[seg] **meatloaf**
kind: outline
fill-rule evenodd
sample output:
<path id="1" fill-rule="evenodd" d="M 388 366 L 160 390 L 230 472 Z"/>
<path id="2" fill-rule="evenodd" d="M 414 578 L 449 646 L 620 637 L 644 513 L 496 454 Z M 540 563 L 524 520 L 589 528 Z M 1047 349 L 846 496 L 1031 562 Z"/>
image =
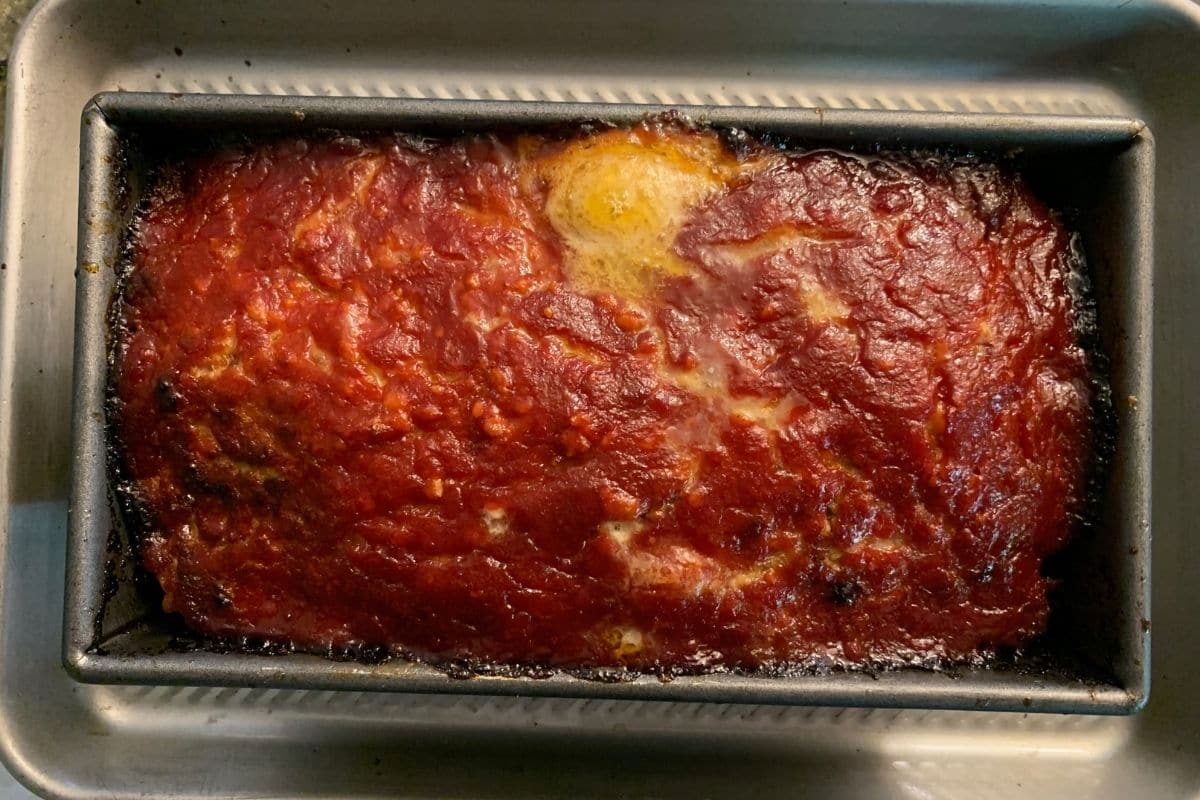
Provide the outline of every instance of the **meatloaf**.
<path id="1" fill-rule="evenodd" d="M 1046 559 L 1078 528 L 1092 456 L 1094 372 L 1080 338 L 1087 314 L 1075 292 L 1073 237 L 1012 171 L 968 157 L 859 155 L 781 145 L 661 116 L 633 126 L 448 136 L 326 134 L 224 146 L 162 167 L 134 226 L 114 326 L 109 414 L 121 491 L 134 509 L 141 561 L 162 587 L 162 606 L 210 641 L 282 643 L 305 651 L 400 654 L 441 664 L 686 671 L 969 660 L 1026 643 L 1048 623 Z"/>

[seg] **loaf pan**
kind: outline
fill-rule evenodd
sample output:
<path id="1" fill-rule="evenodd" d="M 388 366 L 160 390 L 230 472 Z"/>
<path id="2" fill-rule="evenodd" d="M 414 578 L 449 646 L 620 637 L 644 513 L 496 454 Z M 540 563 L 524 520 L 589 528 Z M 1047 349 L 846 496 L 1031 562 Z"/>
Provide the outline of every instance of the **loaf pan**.
<path id="1" fill-rule="evenodd" d="M 604 682 L 558 673 L 546 677 L 460 676 L 399 658 L 373 665 L 293 653 L 218 652 L 191 641 L 160 608 L 136 566 L 110 481 L 105 404 L 109 346 L 108 321 L 124 236 L 154 163 L 184 148 L 216 137 L 309 132 L 326 129 L 455 133 L 501 127 L 528 128 L 587 120 L 631 123 L 666 106 L 532 102 L 105 93 L 90 100 L 82 116 L 74 379 L 73 464 L 63 648 L 66 669 L 79 680 L 96 683 L 209 685 L 697 701 L 1128 714 L 1144 706 L 1149 691 L 1151 259 L 1153 140 L 1144 123 L 1128 118 L 697 106 L 680 108 L 695 120 L 792 137 L 802 145 L 883 150 L 937 149 L 1010 158 L 1044 201 L 1068 212 L 1068 224 L 1079 232 L 1092 278 L 1116 410 L 1114 449 L 1101 483 L 1094 523 L 1051 561 L 1057 582 L 1048 631 L 1021 654 L 982 667 L 831 672 L 777 676 L 731 673 Z"/>

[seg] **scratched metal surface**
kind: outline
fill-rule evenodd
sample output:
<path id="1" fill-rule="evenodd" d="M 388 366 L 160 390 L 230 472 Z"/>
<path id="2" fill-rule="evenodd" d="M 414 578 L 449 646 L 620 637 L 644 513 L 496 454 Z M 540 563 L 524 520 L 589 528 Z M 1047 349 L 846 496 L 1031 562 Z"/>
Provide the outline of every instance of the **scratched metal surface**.
<path id="1" fill-rule="evenodd" d="M 43 794 L 59 797 L 344 797 L 779 796 L 817 794 L 852 797 L 1183 797 L 1200 795 L 1200 687 L 1190 675 L 1200 656 L 1193 577 L 1200 572 L 1200 550 L 1189 539 L 1200 501 L 1190 484 L 1200 446 L 1191 398 L 1200 396 L 1200 371 L 1192 354 L 1200 230 L 1193 227 L 1200 164 L 1190 154 L 1200 132 L 1191 81 L 1200 66 L 1200 12 L 1186 0 L 910 2 L 613 2 L 587 5 L 471 0 L 416 0 L 410 3 L 224 2 L 158 4 L 143 0 L 47 0 L 31 16 L 10 59 L 0 292 L 0 755 L 17 776 Z M 83 686 L 68 679 L 59 660 L 66 532 L 79 110 L 96 91 L 116 89 L 804 106 L 1130 115 L 1148 120 L 1157 140 L 1154 520 L 1154 692 L 1144 713 L 1126 718 L 957 712 L 771 708 L 735 705 L 250 689 Z"/>

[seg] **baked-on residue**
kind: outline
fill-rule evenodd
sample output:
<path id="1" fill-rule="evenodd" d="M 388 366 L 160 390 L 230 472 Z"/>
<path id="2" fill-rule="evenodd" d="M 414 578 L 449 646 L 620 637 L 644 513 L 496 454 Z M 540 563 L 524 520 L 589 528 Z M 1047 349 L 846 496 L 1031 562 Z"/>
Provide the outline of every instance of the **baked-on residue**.
<path id="1" fill-rule="evenodd" d="M 915 156 L 896 160 L 752 145 L 733 150 L 716 134 L 669 118 L 568 136 L 316 137 L 233 147 L 166 169 L 135 227 L 116 336 L 111 423 L 119 441 L 126 490 L 142 514 L 141 556 L 164 590 L 163 605 L 203 635 L 286 642 L 307 650 L 371 648 L 486 664 L 683 669 L 966 658 L 1026 642 L 1045 627 L 1048 609 L 1042 562 L 1076 527 L 1090 458 L 1092 383 L 1068 281 L 1074 264 L 1069 234 L 1014 176 L 977 161 Z"/>

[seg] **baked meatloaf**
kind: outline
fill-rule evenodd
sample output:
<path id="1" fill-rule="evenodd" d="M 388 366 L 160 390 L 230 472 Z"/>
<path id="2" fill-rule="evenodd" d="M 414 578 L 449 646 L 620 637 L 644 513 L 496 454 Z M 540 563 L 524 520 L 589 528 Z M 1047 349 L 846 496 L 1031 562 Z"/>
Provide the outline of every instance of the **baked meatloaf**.
<path id="1" fill-rule="evenodd" d="M 1089 472 L 1094 381 L 1080 332 L 1086 313 L 1075 295 L 1073 238 L 1009 171 L 971 159 L 914 155 L 898 158 L 803 150 L 694 126 L 669 115 L 628 127 L 437 138 L 410 135 L 314 136 L 231 146 L 163 168 L 136 222 L 115 321 L 110 412 L 121 490 L 135 509 L 142 561 L 163 588 L 162 607 L 211 640 L 282 643 L 312 652 L 394 652 L 438 663 L 675 671 L 963 660 L 1022 644 L 1043 630 L 1049 615 L 1043 561 L 1076 529 Z"/>

